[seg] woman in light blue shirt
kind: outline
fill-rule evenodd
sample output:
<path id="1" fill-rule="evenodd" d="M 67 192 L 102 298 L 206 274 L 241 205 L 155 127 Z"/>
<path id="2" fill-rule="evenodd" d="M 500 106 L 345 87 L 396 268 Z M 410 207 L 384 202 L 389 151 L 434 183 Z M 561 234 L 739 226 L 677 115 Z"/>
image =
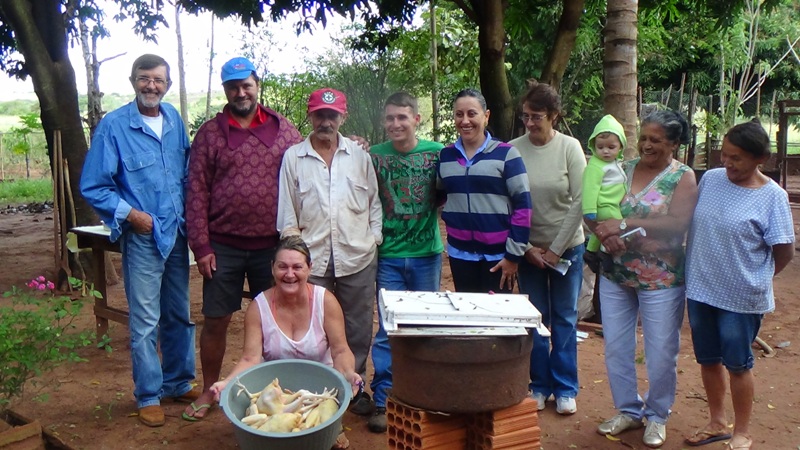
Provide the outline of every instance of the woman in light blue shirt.
<path id="1" fill-rule="evenodd" d="M 689 235 L 686 265 L 688 311 L 696 360 L 701 366 L 701 373 L 708 400 L 710 419 L 707 425 L 686 439 L 686 445 L 696 446 L 730 438 L 727 449 L 749 449 L 752 444 L 749 427 L 754 395 L 753 357 L 751 345 L 758 333 L 763 315 L 775 309 L 772 278 L 785 268 L 794 255 L 794 234 L 792 216 L 786 192 L 757 168 L 770 158 L 769 137 L 761 125 L 755 120 L 732 127 L 725 136 L 722 147 L 722 161 L 724 168 L 709 170 L 700 181 L 698 201 Z M 724 404 L 726 369 L 729 374 L 734 415 L 733 435 L 729 434 Z"/>

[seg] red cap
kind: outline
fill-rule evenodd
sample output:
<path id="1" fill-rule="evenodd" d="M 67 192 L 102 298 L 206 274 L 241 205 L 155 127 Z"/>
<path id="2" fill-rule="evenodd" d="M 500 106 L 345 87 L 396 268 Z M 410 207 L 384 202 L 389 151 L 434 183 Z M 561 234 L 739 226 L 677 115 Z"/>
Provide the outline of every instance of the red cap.
<path id="1" fill-rule="evenodd" d="M 345 95 L 341 92 L 337 90 L 329 88 L 324 88 L 312 92 L 308 101 L 308 113 L 323 109 L 330 109 L 342 114 L 346 114 L 347 110 L 347 104 Z"/>

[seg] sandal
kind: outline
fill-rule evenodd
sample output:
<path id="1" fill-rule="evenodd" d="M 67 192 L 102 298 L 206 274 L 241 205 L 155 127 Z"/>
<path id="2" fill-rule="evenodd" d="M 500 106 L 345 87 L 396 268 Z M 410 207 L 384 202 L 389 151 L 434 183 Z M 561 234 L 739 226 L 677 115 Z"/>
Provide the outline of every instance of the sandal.
<path id="1" fill-rule="evenodd" d="M 685 444 L 693 447 L 706 445 L 715 442 L 731 439 L 732 435 L 725 430 L 725 429 L 717 431 L 711 431 L 707 429 L 702 429 L 697 431 L 691 436 L 684 440 Z"/>
<path id="2" fill-rule="evenodd" d="M 192 415 L 187 414 L 184 410 L 181 416 L 183 420 L 192 422 L 196 422 L 201 420 L 205 418 L 212 407 L 212 404 L 207 403 L 199 405 L 195 405 L 194 401 L 190 405 L 193 411 Z M 206 410 L 206 413 L 201 416 L 195 415 L 202 410 Z"/>

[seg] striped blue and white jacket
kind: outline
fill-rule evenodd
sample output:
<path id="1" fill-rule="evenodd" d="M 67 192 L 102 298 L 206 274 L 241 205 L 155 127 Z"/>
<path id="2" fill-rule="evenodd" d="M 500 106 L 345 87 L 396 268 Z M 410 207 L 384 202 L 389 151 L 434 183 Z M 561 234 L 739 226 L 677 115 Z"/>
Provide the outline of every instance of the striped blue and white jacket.
<path id="1" fill-rule="evenodd" d="M 452 249 L 450 255 L 458 258 L 458 254 L 471 254 L 471 259 L 499 260 L 503 258 L 513 262 L 521 261 L 528 241 L 532 208 L 528 178 L 525 166 L 518 150 L 509 144 L 496 140 L 491 140 L 484 149 L 468 161 L 460 150 L 454 144 L 442 149 L 438 166 L 437 188 L 447 199 L 441 216 L 446 226 L 448 247 Z"/>

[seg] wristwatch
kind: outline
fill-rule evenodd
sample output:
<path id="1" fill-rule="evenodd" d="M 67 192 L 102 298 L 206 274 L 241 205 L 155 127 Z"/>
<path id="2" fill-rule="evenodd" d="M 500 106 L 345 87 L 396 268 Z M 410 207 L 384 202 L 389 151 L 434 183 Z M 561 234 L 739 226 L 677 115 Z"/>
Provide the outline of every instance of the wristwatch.
<path id="1" fill-rule="evenodd" d="M 622 219 L 622 220 L 619 225 L 619 229 L 623 231 L 624 231 L 628 228 L 627 227 L 626 219 Z"/>

